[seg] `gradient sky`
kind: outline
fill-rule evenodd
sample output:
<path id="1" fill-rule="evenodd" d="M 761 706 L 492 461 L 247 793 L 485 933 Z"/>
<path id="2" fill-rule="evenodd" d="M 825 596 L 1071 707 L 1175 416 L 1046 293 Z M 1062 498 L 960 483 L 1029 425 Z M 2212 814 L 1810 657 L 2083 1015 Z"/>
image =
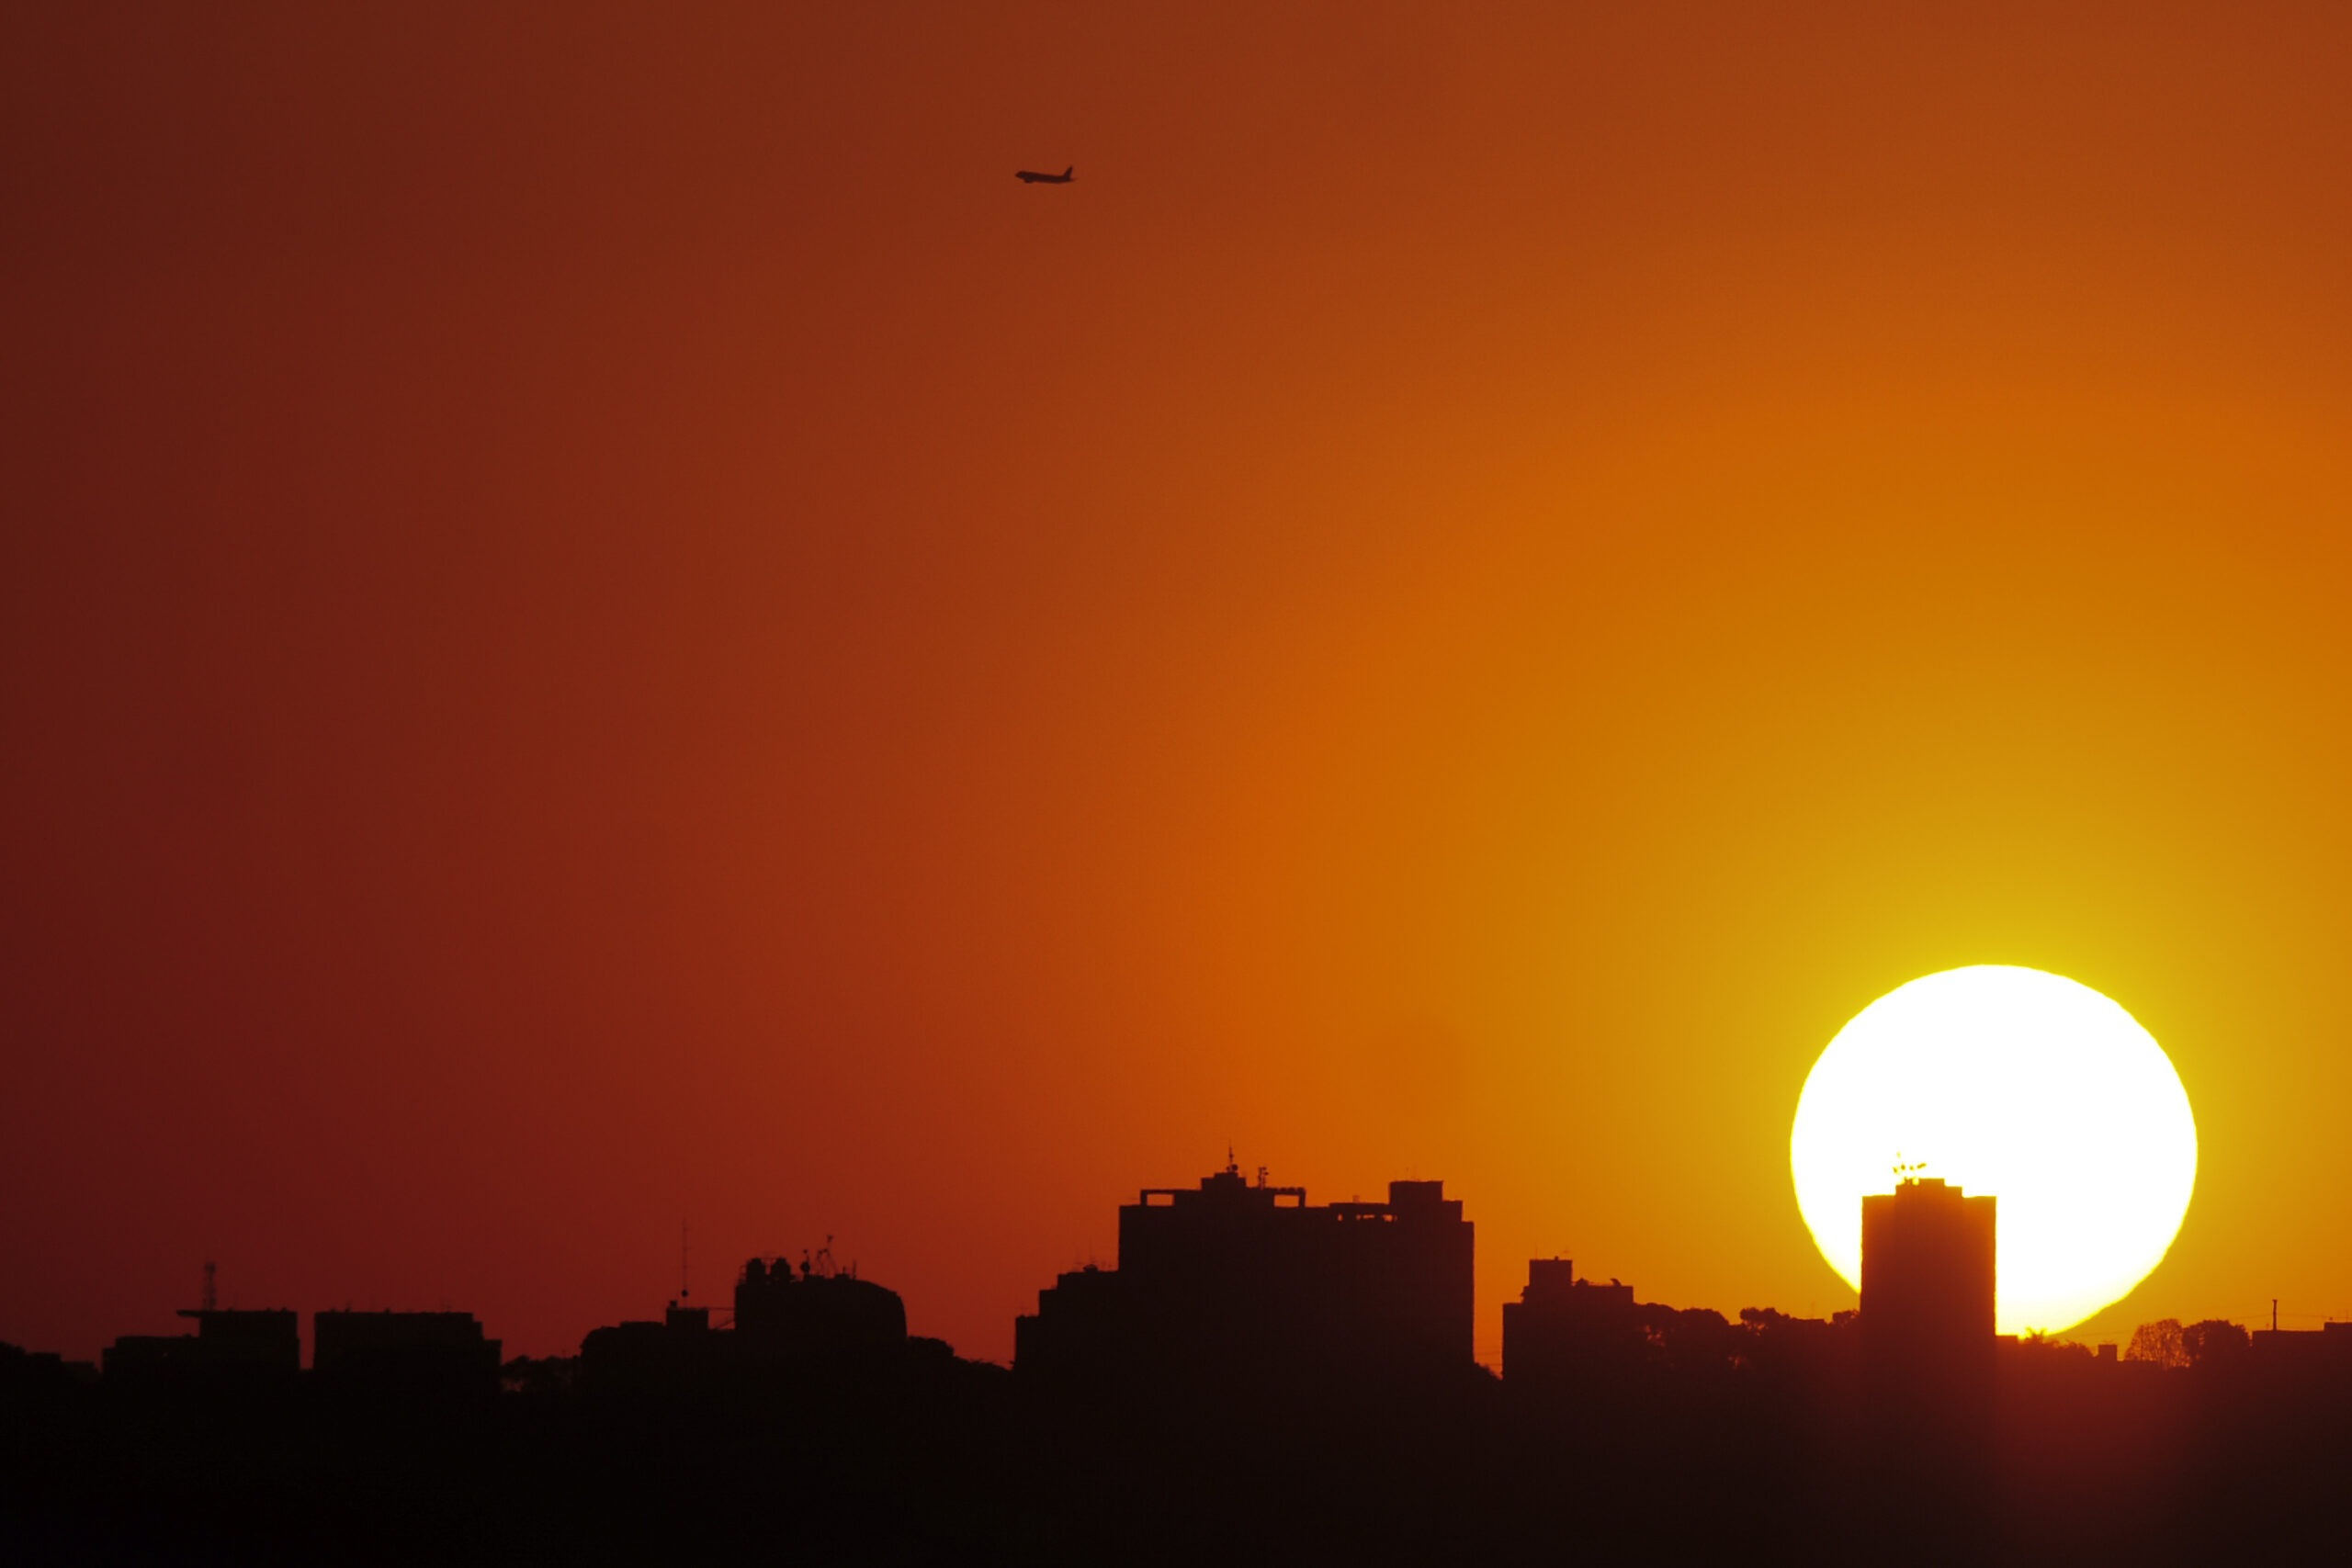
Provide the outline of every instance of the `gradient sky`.
<path id="1" fill-rule="evenodd" d="M 2113 996 L 2167 1047 L 2199 1117 L 2198 1194 L 2167 1262 L 2081 1337 L 2159 1316 L 2352 1315 L 2348 900 L 2352 900 L 2352 13 L 2335 6 L 85 6 L 0 11 L 0 1338 L 87 1356 L 118 1333 L 166 1331 L 217 1258 L 224 1303 L 470 1308 L 514 1351 L 554 1353 L 676 1292 L 680 1220 L 693 1221 L 698 1294 L 721 1295 L 741 1257 L 822 1242 L 905 1294 L 912 1327 L 997 1359 L 1055 1271 L 1115 1257 L 1115 1205 L 1238 1157 L 1328 1201 L 1439 1176 L 1477 1223 L 1480 1349 L 1539 1253 L 1675 1304 L 1826 1313 L 1853 1303 L 1803 1228 L 1786 1166 L 1790 1119 L 1814 1056 L 1854 1011 L 1914 976 L 1973 962 L 2051 968 Z"/>

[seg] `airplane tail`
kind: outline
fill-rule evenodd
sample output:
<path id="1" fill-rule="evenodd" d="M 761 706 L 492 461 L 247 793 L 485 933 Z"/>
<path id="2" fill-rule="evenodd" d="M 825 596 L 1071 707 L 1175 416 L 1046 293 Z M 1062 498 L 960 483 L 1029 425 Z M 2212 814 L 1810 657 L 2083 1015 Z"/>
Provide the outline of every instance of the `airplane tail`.
<path id="1" fill-rule="evenodd" d="M 1074 176 L 1074 164 L 1066 168 L 1063 177 L 1067 181 Z"/>

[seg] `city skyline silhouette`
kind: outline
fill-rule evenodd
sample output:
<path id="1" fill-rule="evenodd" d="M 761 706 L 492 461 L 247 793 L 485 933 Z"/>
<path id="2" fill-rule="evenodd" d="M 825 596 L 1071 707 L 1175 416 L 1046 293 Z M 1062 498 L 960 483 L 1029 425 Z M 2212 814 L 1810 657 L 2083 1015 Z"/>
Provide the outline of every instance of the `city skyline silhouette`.
<path id="1" fill-rule="evenodd" d="M 1592 1325 L 1636 1322 L 1632 1285 L 1588 1280 L 1564 1258 L 1529 1259 L 1522 1289 L 1496 1305 L 1497 1335 L 1484 1334 L 1470 1267 L 1476 1227 L 1440 1180 L 1391 1180 L 1386 1201 L 1309 1205 L 1305 1187 L 1275 1185 L 1263 1166 L 1251 1177 L 1231 1157 L 1194 1188 L 1148 1188 L 1118 1211 L 1122 1247 L 1108 1267 L 1093 1259 L 1038 1288 L 1035 1311 L 1015 1316 L 1016 1347 L 1035 1329 L 1041 1377 L 1057 1379 L 1071 1346 L 1115 1341 L 1118 1353 L 1181 1362 L 1188 1353 L 1162 1329 L 1139 1331 L 1136 1291 L 1165 1295 L 1172 1312 L 1205 1319 L 1238 1312 L 1250 1351 L 1211 1342 L 1198 1351 L 1213 1359 L 1341 1359 L 1476 1366 L 1504 1375 L 1515 1311 L 1531 1325 L 1526 1337 L 1566 1332 L 1582 1347 Z M 1889 1193 L 1861 1195 L 1867 1305 L 1874 1260 L 1882 1324 L 1880 1359 L 1909 1363 L 1951 1362 L 1953 1346 L 2033 1343 L 2096 1348 L 2100 1360 L 2117 1359 L 2120 1344 L 2060 1332 L 1998 1333 L 1993 1322 L 1995 1194 L 1968 1195 L 1915 1164 L 1894 1167 Z M 910 1337 L 899 1297 L 859 1279 L 857 1262 L 838 1260 L 830 1235 L 794 1262 L 788 1255 L 755 1254 L 736 1272 L 730 1306 L 694 1302 L 683 1243 L 680 1287 L 661 1322 L 619 1326 L 707 1329 L 740 1325 L 748 1310 L 755 1337 L 772 1338 L 807 1310 L 850 1324 L 871 1316 L 888 1342 Z M 282 1372 L 316 1365 L 315 1337 L 300 1335 L 294 1310 L 217 1303 L 218 1263 L 202 1264 L 204 1306 L 173 1311 L 197 1326 L 175 1335 L 122 1334 L 106 1348 L 105 1370 L 119 1359 L 134 1378 L 212 1364 Z M 334 1326 L 400 1322 L 427 1346 L 482 1346 L 496 1367 L 498 1347 L 464 1311 L 343 1305 L 313 1314 Z M 2328 1327 L 2294 1326 L 2313 1314 L 2281 1312 L 2274 1298 L 2264 1323 L 2199 1320 L 2196 1328 L 2236 1328 L 2236 1344 L 2277 1344 L 2276 1355 L 2323 1361 L 2339 1341 Z M 2187 1366 L 2202 1354 L 2194 1336 L 2185 1347 L 2177 1318 L 2141 1323 L 2123 1359 Z M 1340 1301 L 1380 1327 L 1359 1348 L 1310 1325 Z M 887 1307 L 801 1308 L 820 1298 L 888 1298 Z M 1378 1279 L 1426 1280 L 1394 1294 Z M 796 1296 L 786 1292 L 794 1280 L 825 1282 Z M 1246 1278 L 1256 1306 L 1237 1307 Z M 1504 1347 L 1498 1359 L 1476 1353 L 1487 1342 Z M 1840 1322 L 1860 1318 L 1860 1306 L 1833 1314 Z M 100 1371 L 99 1359 L 71 1363 Z"/>
<path id="2" fill-rule="evenodd" d="M 593 1329 L 571 1356 L 508 1358 L 468 1312 L 317 1310 L 305 1369 L 292 1311 L 218 1306 L 212 1265 L 192 1334 L 119 1337 L 98 1367 L 0 1346 L 0 1545 L 32 1553 L 153 1562 L 310 1554 L 504 1560 L 529 1549 L 717 1549 L 770 1538 L 778 1495 L 821 1512 L 856 1495 L 887 1506 L 887 1518 L 824 1517 L 797 1546 L 961 1561 L 1182 1561 L 1233 1529 L 1361 1562 L 1449 1559 L 1473 1540 L 1511 1562 L 1556 1552 L 1559 1508 L 1572 1507 L 1588 1544 L 1657 1561 L 2067 1562 L 2088 1551 L 2162 1562 L 2306 1551 L 2324 1529 L 2351 1454 L 2335 1416 L 2352 1399 L 2352 1333 L 2143 1324 L 2127 1349 L 1995 1332 L 1996 1201 L 1905 1172 L 1891 1193 L 1863 1196 L 1863 1302 L 1826 1320 L 1641 1302 L 1631 1284 L 1584 1279 L 1567 1258 L 1531 1259 L 1519 1300 L 1499 1304 L 1506 1347 L 1500 1376 L 1472 1357 L 1474 1219 L 1440 1180 L 1394 1180 L 1385 1201 L 1322 1205 L 1231 1160 L 1191 1188 L 1146 1188 L 1120 1211 L 1121 1255 L 1043 1285 L 1009 1371 L 910 1332 L 903 1298 L 820 1248 L 742 1262 L 727 1307 L 674 1296 L 662 1315 Z M 2250 1438 L 2285 1431 L 2298 1463 L 2250 1462 Z M 1278 1458 L 1233 1438 L 1281 1434 Z M 728 1482 L 786 1465 L 765 1488 Z"/>

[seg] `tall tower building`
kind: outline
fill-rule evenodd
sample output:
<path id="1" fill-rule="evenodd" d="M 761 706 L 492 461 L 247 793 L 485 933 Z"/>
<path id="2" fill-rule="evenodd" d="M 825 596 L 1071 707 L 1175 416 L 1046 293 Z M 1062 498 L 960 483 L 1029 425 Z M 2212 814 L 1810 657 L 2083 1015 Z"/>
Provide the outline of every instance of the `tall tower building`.
<path id="1" fill-rule="evenodd" d="M 1989 1379 L 1996 1329 L 1996 1198 L 1972 1197 L 1939 1179 L 1904 1179 L 1894 1193 L 1865 1196 L 1862 1201 L 1862 1269 L 1860 1315 L 1865 1363 L 1889 1370 L 1970 1369 Z"/>
<path id="2" fill-rule="evenodd" d="M 1863 1246 L 1860 1329 L 1869 1459 L 1863 1529 L 1888 1560 L 1972 1562 L 1980 1560 L 1987 1503 L 1995 1404 L 1996 1199 L 1971 1196 L 1939 1179 L 1911 1179 L 1891 1193 L 1862 1198 Z"/>
<path id="3" fill-rule="evenodd" d="M 1995 1199 L 1970 1196 L 1930 1177 L 1863 1200 L 1863 1393 L 1878 1438 L 1921 1464 L 1965 1461 L 1989 1435 L 1992 1419 L 1992 1241 L 1995 1237 Z"/>

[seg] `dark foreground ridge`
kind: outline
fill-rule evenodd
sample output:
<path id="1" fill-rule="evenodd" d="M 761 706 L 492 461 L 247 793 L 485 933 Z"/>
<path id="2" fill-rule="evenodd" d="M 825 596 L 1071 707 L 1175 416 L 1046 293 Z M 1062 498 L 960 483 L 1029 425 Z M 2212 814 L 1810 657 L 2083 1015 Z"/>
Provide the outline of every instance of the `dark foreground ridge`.
<path id="1" fill-rule="evenodd" d="M 1502 1376 L 1471 1359 L 1473 1224 L 1438 1182 L 1394 1182 L 1386 1202 L 1320 1205 L 1230 1167 L 1191 1189 L 1148 1189 L 1121 1211 L 1119 1266 L 1061 1275 L 1018 1325 L 1014 1369 L 961 1360 L 942 1342 L 910 1337 L 897 1292 L 815 1258 L 748 1260 L 728 1310 L 673 1303 L 662 1318 L 595 1329 L 572 1358 L 506 1360 L 469 1314 L 318 1312 L 306 1370 L 292 1311 L 192 1311 L 193 1334 L 118 1339 L 99 1369 L 0 1346 L 0 1561 L 170 1563 L 646 1561 L 793 1562 L 2194 1562 L 2290 1561 L 2329 1539 L 2352 1468 L 2352 1327 L 2256 1336 L 2227 1323 L 2144 1327 L 2134 1353 L 1993 1335 L 1993 1202 L 1923 1180 L 1867 1202 L 1862 1308 L 1825 1321 L 1641 1303 L 1630 1285 L 1583 1280 L 1566 1259 L 1534 1259 L 1521 1300 L 1505 1304 Z"/>

